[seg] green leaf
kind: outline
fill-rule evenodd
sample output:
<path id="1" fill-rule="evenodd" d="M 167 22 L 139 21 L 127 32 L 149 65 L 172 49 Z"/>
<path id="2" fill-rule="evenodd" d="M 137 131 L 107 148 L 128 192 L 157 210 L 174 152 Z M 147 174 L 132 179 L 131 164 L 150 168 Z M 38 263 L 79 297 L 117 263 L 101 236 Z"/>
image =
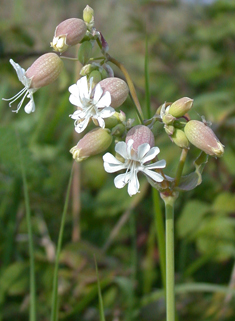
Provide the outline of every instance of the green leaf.
<path id="1" fill-rule="evenodd" d="M 190 234 L 195 232 L 198 228 L 204 215 L 207 213 L 210 208 L 210 206 L 204 202 L 198 201 L 199 200 L 195 200 L 188 202 L 184 208 L 177 222 L 177 230 L 179 237 L 183 238 L 190 235 Z"/>
<path id="2" fill-rule="evenodd" d="M 16 262 L 9 266 L 1 273 L 0 282 L 0 303 L 2 303 L 4 299 L 5 294 L 11 289 L 11 294 L 18 293 L 20 288 L 20 293 L 22 290 L 22 282 L 20 285 L 20 280 L 24 279 L 23 285 L 23 289 L 24 289 L 25 283 L 25 278 L 28 279 L 28 275 L 29 269 L 28 264 L 23 262 Z"/>
<path id="3" fill-rule="evenodd" d="M 223 192 L 217 196 L 213 204 L 213 209 L 215 212 L 219 212 L 228 213 L 234 212 L 235 206 L 235 195 L 232 194 L 228 192 Z"/>
<path id="4" fill-rule="evenodd" d="M 195 236 L 196 238 L 196 244 L 199 251 L 204 254 L 213 252 L 214 250 L 215 254 L 214 259 L 219 261 L 223 261 L 235 256 L 235 230 L 230 218 L 222 216 L 212 216 L 204 218 Z"/>
<path id="5" fill-rule="evenodd" d="M 207 155 L 203 152 L 201 152 L 197 159 L 194 162 L 195 170 L 196 171 L 188 175 L 182 177 L 179 184 L 177 188 L 178 190 L 187 191 L 194 189 L 197 186 L 201 184 L 202 180 L 202 174 L 204 167 L 208 160 L 208 155 Z"/>

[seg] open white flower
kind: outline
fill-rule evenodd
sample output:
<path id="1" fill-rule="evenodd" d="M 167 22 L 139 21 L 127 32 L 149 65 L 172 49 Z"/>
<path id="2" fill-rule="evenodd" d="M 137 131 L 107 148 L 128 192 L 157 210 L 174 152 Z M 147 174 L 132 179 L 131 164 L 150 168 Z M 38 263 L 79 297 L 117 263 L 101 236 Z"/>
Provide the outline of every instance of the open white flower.
<path id="1" fill-rule="evenodd" d="M 33 97 L 33 93 L 37 91 L 37 88 L 30 88 L 32 80 L 25 75 L 26 73 L 25 69 L 20 66 L 20 65 L 16 63 L 11 59 L 10 58 L 10 62 L 16 71 L 18 78 L 25 87 L 18 93 L 14 96 L 9 99 L 4 99 L 3 97 L 3 100 L 8 101 L 10 101 L 9 105 L 11 108 L 12 103 L 13 103 L 19 98 L 23 95 L 23 97 L 17 106 L 17 109 L 13 111 L 17 113 L 19 113 L 18 112 L 22 105 L 26 97 L 30 99 L 30 100 L 26 105 L 24 108 L 25 112 L 29 114 L 30 113 L 35 111 L 35 105 Z"/>
<path id="2" fill-rule="evenodd" d="M 91 78 L 88 86 L 87 78 L 88 77 L 84 76 L 77 81 L 77 83 L 69 87 L 69 91 L 71 94 L 69 100 L 72 104 L 78 107 L 78 108 L 70 117 L 75 120 L 75 128 L 76 132 L 80 133 L 85 130 L 91 118 L 92 119 L 96 120 L 101 128 L 104 128 L 105 126 L 104 118 L 107 118 L 113 115 L 116 111 L 110 106 L 111 102 L 111 95 L 107 90 L 103 95 L 103 91 L 99 83 L 95 87 L 92 91 L 93 78 Z"/>
<path id="3" fill-rule="evenodd" d="M 131 138 L 127 143 L 123 142 L 118 142 L 115 147 L 115 151 L 124 159 L 124 163 L 120 161 L 111 154 L 107 153 L 103 156 L 104 164 L 104 168 L 106 172 L 111 173 L 121 170 L 125 169 L 127 171 L 124 173 L 119 175 L 114 179 L 114 183 L 116 188 L 122 188 L 128 183 L 128 192 L 130 196 L 134 195 L 139 192 L 139 182 L 137 174 L 140 172 L 149 177 L 156 182 L 162 182 L 164 179 L 162 175 L 152 170 L 166 167 L 166 160 L 161 160 L 151 164 L 143 165 L 156 157 L 160 151 L 158 147 L 154 147 L 150 148 L 150 144 L 146 143 L 139 145 L 137 151 L 133 149 L 133 144 L 134 142 Z"/>

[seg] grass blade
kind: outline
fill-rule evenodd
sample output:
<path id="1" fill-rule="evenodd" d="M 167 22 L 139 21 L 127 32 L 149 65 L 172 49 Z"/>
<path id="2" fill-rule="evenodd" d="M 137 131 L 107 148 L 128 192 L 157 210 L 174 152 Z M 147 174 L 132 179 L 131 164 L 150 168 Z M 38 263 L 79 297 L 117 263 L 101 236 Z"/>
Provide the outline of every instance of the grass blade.
<path id="1" fill-rule="evenodd" d="M 58 278 L 59 262 L 59 258 L 61 250 L 62 244 L 65 221 L 68 205 L 70 192 L 72 180 L 72 176 L 73 170 L 72 168 L 71 172 L 68 185 L 64 207 L 63 211 L 62 216 L 59 234 L 57 247 L 56 256 L 55 266 L 53 282 L 52 304 L 51 319 L 51 321 L 57 321 L 58 319 Z"/>
<path id="2" fill-rule="evenodd" d="M 21 169 L 23 183 L 24 197 L 25 199 L 26 217 L 28 233 L 29 243 L 30 268 L 30 303 L 29 320 L 32 321 L 36 321 L 36 295 L 35 274 L 34 253 L 33 238 L 32 227 L 31 218 L 30 207 L 28 189 L 26 177 L 26 172 L 25 170 L 21 148 L 20 138 L 18 133 L 16 133 L 16 137 L 18 142 L 19 150 L 19 154 Z"/>
<path id="3" fill-rule="evenodd" d="M 104 309 L 102 296 L 100 284 L 98 270 L 96 258 L 94 256 L 96 270 L 97 278 L 98 295 L 99 299 L 99 309 L 100 321 L 105 321 Z"/>

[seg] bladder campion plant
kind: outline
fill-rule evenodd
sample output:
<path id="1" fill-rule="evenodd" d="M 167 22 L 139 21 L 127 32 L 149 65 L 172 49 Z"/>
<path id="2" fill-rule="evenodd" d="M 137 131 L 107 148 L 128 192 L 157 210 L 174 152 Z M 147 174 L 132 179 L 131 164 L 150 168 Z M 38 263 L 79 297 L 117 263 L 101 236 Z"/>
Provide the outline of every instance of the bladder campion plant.
<path id="1" fill-rule="evenodd" d="M 202 182 L 201 174 L 209 155 L 213 157 L 221 157 L 224 152 L 224 147 L 206 121 L 190 120 L 188 113 L 193 106 L 193 99 L 186 97 L 180 98 L 172 103 L 165 102 L 157 108 L 151 118 L 145 119 L 143 110 L 138 99 L 133 82 L 125 67 L 109 54 L 109 46 L 102 33 L 94 27 L 94 10 L 88 6 L 83 10 L 83 19 L 74 18 L 63 21 L 56 27 L 51 46 L 56 53 L 50 52 L 39 57 L 26 71 L 11 59 L 10 61 L 24 87 L 20 92 L 10 99 L 3 99 L 9 101 L 10 108 L 16 100 L 23 95 L 22 99 L 14 111 L 18 113 L 26 98 L 30 99 L 23 109 L 29 114 L 35 111 L 35 106 L 33 95 L 37 90 L 55 81 L 59 76 L 63 67 L 62 59 L 67 59 L 60 55 L 72 46 L 79 45 L 77 60 L 83 65 L 80 71 L 80 77 L 77 82 L 69 87 L 70 96 L 68 101 L 76 107 L 74 113 L 68 116 L 74 121 L 74 130 L 80 134 L 84 132 L 89 124 L 93 123 L 94 128 L 85 134 L 70 151 L 75 161 L 80 162 L 91 156 L 105 152 L 114 140 L 115 144 L 115 156 L 107 151 L 103 156 L 104 170 L 109 173 L 123 172 L 115 177 L 114 184 L 117 189 L 124 188 L 127 184 L 127 193 L 131 196 L 141 192 L 138 176 L 142 172 L 153 188 L 158 190 L 165 205 L 166 265 L 166 301 L 167 321 L 175 321 L 174 266 L 174 204 L 180 191 L 192 190 Z M 169 139 L 182 151 L 175 177 L 170 177 L 163 171 L 167 166 L 167 162 L 157 146 L 159 137 L 154 137 L 152 129 L 157 123 L 164 127 L 165 132 Z M 195 171 L 185 176 L 182 175 L 184 166 L 191 144 L 200 149 L 200 154 L 194 162 Z M 129 118 L 119 109 L 130 94 L 133 100 L 139 124 L 133 126 L 134 120 Z M 115 77 L 112 64 L 116 65 L 123 73 L 125 80 Z M 93 56 L 93 48 L 96 43 L 99 47 L 100 53 L 99 57 Z"/>

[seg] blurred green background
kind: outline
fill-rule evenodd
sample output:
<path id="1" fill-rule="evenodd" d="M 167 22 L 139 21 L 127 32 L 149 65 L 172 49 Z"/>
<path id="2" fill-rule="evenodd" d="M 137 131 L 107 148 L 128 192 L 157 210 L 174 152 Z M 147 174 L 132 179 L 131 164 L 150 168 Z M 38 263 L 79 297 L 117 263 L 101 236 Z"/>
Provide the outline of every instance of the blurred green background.
<path id="1" fill-rule="evenodd" d="M 125 65 L 135 83 L 140 101 L 145 106 L 145 86 L 144 66 L 146 33 L 148 38 L 151 102 L 153 114 L 162 103 L 186 96 L 194 99 L 194 106 L 190 113 L 191 118 L 198 119 L 202 116 L 213 123 L 212 127 L 225 147 L 224 157 L 220 159 L 210 158 L 203 174 L 203 183 L 194 190 L 186 193 L 181 193 L 176 205 L 176 233 L 175 237 L 176 271 L 176 301 L 178 320 L 187 321 L 210 320 L 227 321 L 235 319 L 235 307 L 234 293 L 227 289 L 235 289 L 235 197 L 234 193 L 235 155 L 235 1 L 198 1 L 98 0 L 94 1 L 52 0 L 0 0 L 0 97 L 8 98 L 16 94 L 22 87 L 9 61 L 10 57 L 26 69 L 40 55 L 51 50 L 49 44 L 53 37 L 55 27 L 65 19 L 73 17 L 81 18 L 84 7 L 88 4 L 95 10 L 96 28 L 102 32 L 109 44 L 111 54 Z M 99 154 L 76 166 L 65 230 L 59 275 L 60 320 L 75 320 L 94 321 L 99 319 L 96 273 L 93 254 L 97 259 L 105 310 L 106 320 L 165 321 L 165 306 L 159 264 L 159 255 L 154 226 L 152 192 L 145 180 L 141 181 L 141 193 L 131 199 L 125 190 L 114 189 L 113 176 L 104 172 L 102 158 Z M 22 109 L 18 114 L 12 113 L 6 102 L 1 101 L 0 110 L 0 321 L 28 320 L 29 298 L 29 266 L 28 241 L 22 180 L 19 159 L 18 136 L 20 140 L 29 188 L 35 248 L 38 320 L 49 320 L 51 305 L 52 283 L 56 245 L 69 175 L 73 162 L 69 149 L 76 144 L 80 136 L 74 133 L 73 121 L 67 116 L 75 110 L 68 100 L 69 96 L 68 87 L 75 82 L 80 65 L 66 60 L 64 70 L 59 80 L 35 93 L 36 112 L 27 116 Z M 157 144 L 161 150 L 161 157 L 167 160 L 166 174 L 175 176 L 180 151 L 166 136 L 160 125 L 155 130 Z M 200 152 L 192 147 L 186 164 L 185 173 L 193 169 L 193 161 Z M 135 118 L 132 101 L 128 99 L 123 108 L 128 117 Z M 71 48 L 66 55 L 75 57 L 75 49 Z M 122 77 L 121 72 L 114 68 L 116 76 Z"/>

